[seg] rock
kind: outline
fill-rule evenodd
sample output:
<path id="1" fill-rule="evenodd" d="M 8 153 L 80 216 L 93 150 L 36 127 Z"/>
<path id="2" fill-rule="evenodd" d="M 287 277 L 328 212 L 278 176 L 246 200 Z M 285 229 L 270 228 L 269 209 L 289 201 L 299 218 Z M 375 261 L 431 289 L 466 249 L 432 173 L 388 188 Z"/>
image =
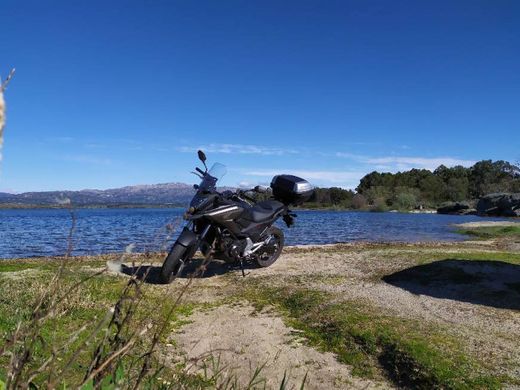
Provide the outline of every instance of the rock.
<path id="1" fill-rule="evenodd" d="M 470 213 L 476 212 L 476 210 L 471 208 L 468 202 L 447 202 L 445 203 L 444 203 L 437 209 L 437 213 L 442 214 L 447 214 L 466 215 Z"/>
<path id="2" fill-rule="evenodd" d="M 488 216 L 520 217 L 520 194 L 498 193 L 493 193 L 485 196 L 480 199 L 477 205 L 477 211 L 479 215 Z"/>

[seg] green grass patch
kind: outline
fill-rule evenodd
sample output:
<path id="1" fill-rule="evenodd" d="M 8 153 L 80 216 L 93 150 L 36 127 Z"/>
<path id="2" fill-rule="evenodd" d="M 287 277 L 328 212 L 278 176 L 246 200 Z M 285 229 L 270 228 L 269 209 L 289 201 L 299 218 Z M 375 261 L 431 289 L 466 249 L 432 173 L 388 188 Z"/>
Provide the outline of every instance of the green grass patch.
<path id="1" fill-rule="evenodd" d="M 513 264 L 520 264 L 520 254 L 512 252 L 469 252 L 465 253 L 439 252 L 440 253 L 429 254 L 425 254 L 418 258 L 418 263 L 425 263 L 445 259 L 447 258 L 455 260 L 463 260 L 486 261 L 501 261 Z"/>
<path id="2" fill-rule="evenodd" d="M 39 330 L 39 336 L 35 341 L 29 364 L 31 369 L 37 368 L 51 355 L 52 351 L 66 344 L 74 333 L 83 326 L 88 326 L 67 349 L 60 352 L 58 368 L 65 363 L 76 349 L 82 344 L 119 299 L 129 279 L 102 274 L 87 280 L 71 290 L 60 305 L 56 314 L 46 319 Z M 0 280 L 0 338 L 5 341 L 14 330 L 19 322 L 27 323 L 30 319 L 36 303 L 54 275 L 48 268 L 57 269 L 59 264 L 45 261 L 37 262 L 3 263 L 5 272 L 14 272 L 26 269 L 36 269 L 40 271 L 18 276 L 5 274 Z M 165 300 L 164 293 L 160 294 L 153 290 L 153 285 L 140 285 L 139 292 L 142 301 L 137 307 L 132 321 L 129 325 L 128 334 L 141 327 L 148 321 L 158 324 L 165 319 L 174 301 Z M 81 382 L 92 359 L 96 342 L 105 333 L 101 331 L 85 350 L 81 352 L 70 369 L 60 379 L 60 383 L 76 384 Z M 62 296 L 73 286 L 95 272 L 89 269 L 92 263 L 71 262 L 71 266 L 64 269 L 57 295 Z M 182 325 L 195 308 L 195 304 L 181 304 L 176 306 L 169 320 L 169 331 Z M 151 333 L 140 339 L 126 360 L 130 361 L 143 353 Z M 0 360 L 0 379 L 5 378 L 5 368 L 9 361 L 9 356 L 2 356 Z M 42 384 L 46 373 L 35 378 L 36 385 Z"/>
<path id="3" fill-rule="evenodd" d="M 335 302 L 332 295 L 315 290 L 287 288 L 271 288 L 257 282 L 248 284 L 244 291 L 244 297 L 254 304 L 259 309 L 267 305 L 274 305 L 285 315 L 289 325 L 302 331 L 311 344 L 325 351 L 331 351 L 337 355 L 338 360 L 353 367 L 353 374 L 364 377 L 373 378 L 383 375 L 401 387 L 437 389 L 446 388 L 452 389 L 501 388 L 500 378 L 482 373 L 482 365 L 465 355 L 459 341 L 438 328 L 414 321 L 383 315 L 368 306 L 358 302 Z"/>
<path id="4" fill-rule="evenodd" d="M 400 250 L 393 250 L 386 252 L 378 252 L 373 254 L 373 256 L 384 261 L 388 259 L 408 259 L 417 264 L 423 264 L 444 259 L 467 260 L 476 260 L 499 261 L 507 262 L 513 264 L 520 264 L 520 253 L 516 252 L 484 251 L 471 251 L 461 250 L 457 248 L 446 248 L 445 250 L 433 249 L 411 249 L 408 248 Z"/>
<path id="5" fill-rule="evenodd" d="M 22 263 L 18 264 L 8 261 L 10 262 L 0 260 L 0 273 L 7 272 L 14 272 L 21 271 L 29 269 L 39 268 L 40 267 L 36 264 L 32 263 Z"/>
<path id="6" fill-rule="evenodd" d="M 489 226 L 485 227 L 481 227 L 464 229 L 460 229 L 456 231 L 458 233 L 477 237 L 482 239 L 486 239 L 504 237 L 520 237 L 520 226 Z"/>

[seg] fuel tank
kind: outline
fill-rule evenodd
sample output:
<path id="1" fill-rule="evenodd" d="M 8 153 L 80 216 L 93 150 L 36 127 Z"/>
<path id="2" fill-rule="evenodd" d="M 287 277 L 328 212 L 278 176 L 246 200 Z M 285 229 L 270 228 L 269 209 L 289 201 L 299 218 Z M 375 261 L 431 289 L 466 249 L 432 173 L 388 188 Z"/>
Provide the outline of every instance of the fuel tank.
<path id="1" fill-rule="evenodd" d="M 249 219 L 246 217 L 251 213 L 245 208 L 250 208 L 250 206 L 242 206 L 239 204 L 227 204 L 219 206 L 204 213 L 204 217 L 226 228 L 238 237 L 243 236 L 250 236 L 252 239 L 257 240 L 265 229 L 273 222 L 268 219 L 260 222 L 256 222 Z"/>
<path id="2" fill-rule="evenodd" d="M 240 206 L 236 204 L 230 204 L 228 205 L 222 205 L 208 211 L 203 215 L 207 218 L 217 223 L 224 225 L 227 223 L 231 223 L 243 213 L 244 209 Z"/>

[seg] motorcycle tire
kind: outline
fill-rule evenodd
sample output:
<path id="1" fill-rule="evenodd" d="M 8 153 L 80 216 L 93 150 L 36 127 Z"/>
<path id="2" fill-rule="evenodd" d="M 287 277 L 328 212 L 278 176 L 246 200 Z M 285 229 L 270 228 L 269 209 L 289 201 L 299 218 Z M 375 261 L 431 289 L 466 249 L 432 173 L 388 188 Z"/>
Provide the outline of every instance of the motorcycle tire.
<path id="1" fill-rule="evenodd" d="M 160 274 L 160 278 L 162 283 L 167 284 L 171 283 L 178 275 L 182 270 L 184 258 L 186 255 L 189 249 L 179 244 L 174 244 L 168 255 L 165 260 L 162 266 Z"/>
<path id="2" fill-rule="evenodd" d="M 273 264 L 277 260 L 281 253 L 284 245 L 284 236 L 283 231 L 275 227 L 271 227 L 266 231 L 266 235 L 272 236 L 275 241 L 274 243 L 269 243 L 267 248 L 269 251 L 264 250 L 260 250 L 260 255 L 256 259 L 256 263 L 261 267 L 267 267 Z"/>

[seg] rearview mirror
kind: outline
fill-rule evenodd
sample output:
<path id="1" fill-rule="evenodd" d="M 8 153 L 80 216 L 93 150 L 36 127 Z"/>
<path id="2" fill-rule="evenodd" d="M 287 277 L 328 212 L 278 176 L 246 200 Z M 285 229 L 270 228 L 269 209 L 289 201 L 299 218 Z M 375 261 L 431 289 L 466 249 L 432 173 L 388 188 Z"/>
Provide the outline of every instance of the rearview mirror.
<path id="1" fill-rule="evenodd" d="M 202 150 L 198 150 L 198 157 L 204 164 L 206 160 L 206 156 Z"/>

